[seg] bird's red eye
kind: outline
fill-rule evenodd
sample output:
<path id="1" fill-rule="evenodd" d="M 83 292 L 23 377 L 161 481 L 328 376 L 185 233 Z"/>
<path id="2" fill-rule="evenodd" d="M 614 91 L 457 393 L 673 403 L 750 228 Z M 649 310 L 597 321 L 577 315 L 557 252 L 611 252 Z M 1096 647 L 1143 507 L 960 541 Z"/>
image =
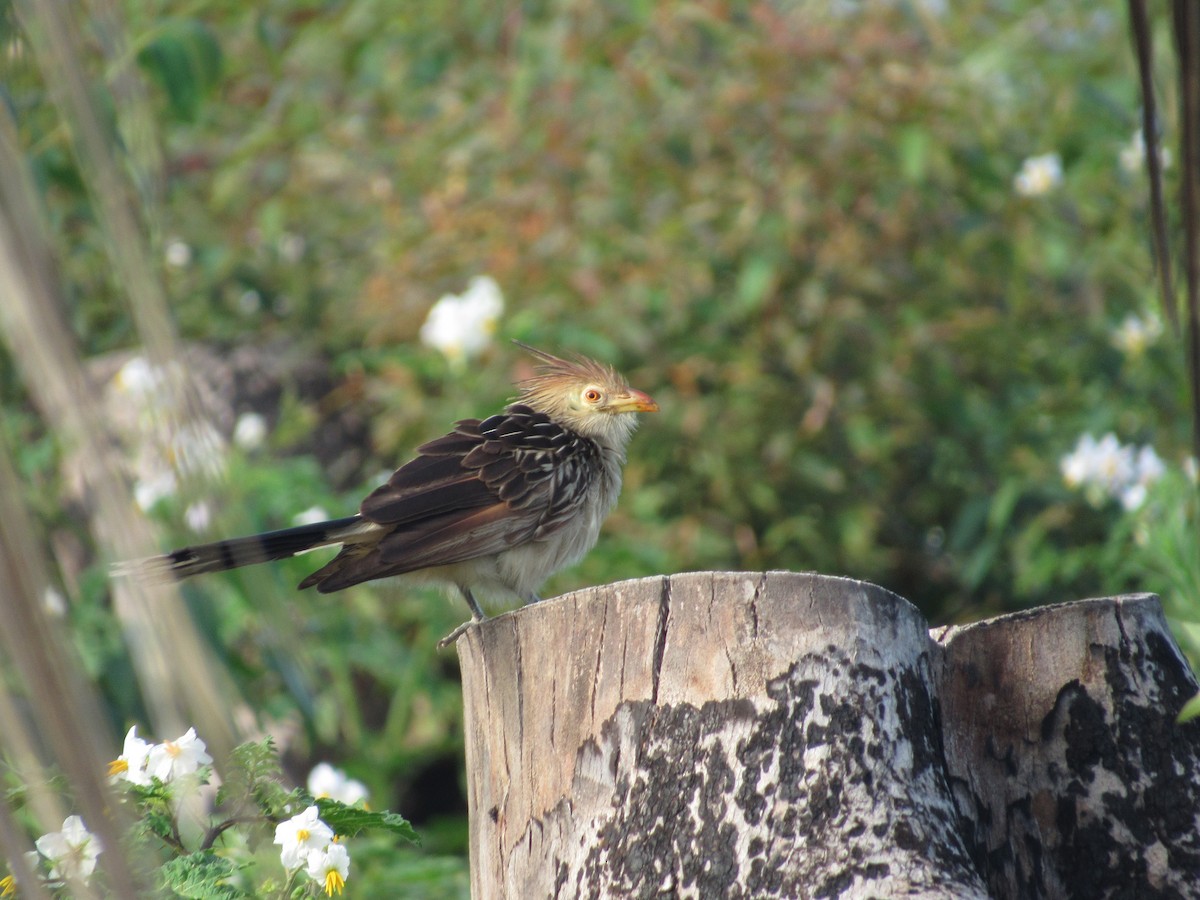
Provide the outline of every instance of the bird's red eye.
<path id="1" fill-rule="evenodd" d="M 600 401 L 602 397 L 601 392 L 595 388 L 589 388 L 584 391 L 584 399 L 590 403 L 596 403 Z"/>

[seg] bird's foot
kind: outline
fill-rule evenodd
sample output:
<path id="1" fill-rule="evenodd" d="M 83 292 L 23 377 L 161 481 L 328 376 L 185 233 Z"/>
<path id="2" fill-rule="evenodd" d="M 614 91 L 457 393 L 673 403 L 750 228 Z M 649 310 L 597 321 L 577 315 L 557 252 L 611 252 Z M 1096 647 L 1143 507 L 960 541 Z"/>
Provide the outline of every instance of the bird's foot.
<path id="1" fill-rule="evenodd" d="M 464 622 L 447 635 L 437 642 L 438 649 L 444 649 L 453 643 L 463 634 L 472 628 L 482 623 L 487 618 L 479 617 Z"/>

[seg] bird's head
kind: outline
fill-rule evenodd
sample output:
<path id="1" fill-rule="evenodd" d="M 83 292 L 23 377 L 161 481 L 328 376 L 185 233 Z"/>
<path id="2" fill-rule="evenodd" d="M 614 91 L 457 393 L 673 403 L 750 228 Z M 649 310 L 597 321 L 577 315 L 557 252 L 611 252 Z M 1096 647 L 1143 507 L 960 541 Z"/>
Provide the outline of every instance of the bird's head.
<path id="1" fill-rule="evenodd" d="M 610 367 L 581 356 L 567 361 L 514 340 L 540 361 L 535 375 L 517 383 L 520 393 L 516 401 L 545 414 L 559 424 L 579 434 L 618 449 L 623 448 L 636 427 L 636 413 L 658 411 L 659 405 L 647 394 L 631 388 L 623 377 Z"/>

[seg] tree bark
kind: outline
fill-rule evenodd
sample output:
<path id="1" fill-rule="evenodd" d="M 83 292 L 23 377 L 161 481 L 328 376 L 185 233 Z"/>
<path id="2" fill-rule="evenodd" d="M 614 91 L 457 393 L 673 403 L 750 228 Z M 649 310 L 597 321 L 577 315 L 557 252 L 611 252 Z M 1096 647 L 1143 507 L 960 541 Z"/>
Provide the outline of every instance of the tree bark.
<path id="1" fill-rule="evenodd" d="M 931 634 L 914 606 L 874 585 L 813 574 L 771 573 L 692 573 L 601 586 L 514 611 L 469 630 L 458 642 L 464 686 L 473 897 L 995 897 L 1198 896 L 1200 880 L 1200 724 L 1176 725 L 1174 715 L 1196 688 L 1151 596 L 1074 603 Z"/>

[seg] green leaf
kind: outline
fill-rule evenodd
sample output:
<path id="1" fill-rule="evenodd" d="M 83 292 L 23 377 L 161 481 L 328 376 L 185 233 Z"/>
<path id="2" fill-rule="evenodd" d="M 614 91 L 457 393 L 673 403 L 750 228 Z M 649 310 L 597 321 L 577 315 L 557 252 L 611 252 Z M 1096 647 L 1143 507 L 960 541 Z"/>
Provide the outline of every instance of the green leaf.
<path id="1" fill-rule="evenodd" d="M 1189 700 L 1182 708 L 1176 720 L 1181 723 L 1200 716 L 1200 692 Z"/>
<path id="2" fill-rule="evenodd" d="M 231 900 L 255 896 L 238 887 L 227 882 L 240 868 L 232 862 L 208 850 L 168 860 L 159 871 L 160 884 L 163 888 L 181 898 L 227 898 Z"/>
<path id="3" fill-rule="evenodd" d="M 753 313 L 760 309 L 772 290 L 776 279 L 776 267 L 772 260 L 763 256 L 749 258 L 739 272 L 735 292 L 735 304 L 738 312 L 744 314 Z"/>
<path id="4" fill-rule="evenodd" d="M 351 806 L 326 798 L 316 800 L 321 820 L 330 826 L 339 836 L 352 837 L 366 830 L 383 830 L 396 834 L 413 843 L 419 843 L 419 837 L 408 821 L 398 814 L 384 811 L 378 812 Z"/>
<path id="5" fill-rule="evenodd" d="M 273 737 L 268 736 L 260 741 L 246 742 L 234 748 L 230 757 L 230 763 L 243 771 L 249 779 L 256 780 L 266 778 L 274 778 L 282 774 Z"/>
<path id="6" fill-rule="evenodd" d="M 142 68 L 162 86 L 167 96 L 170 110 L 176 118 L 189 122 L 194 121 L 204 98 L 217 83 L 221 75 L 222 57 L 220 47 L 212 31 L 200 21 L 179 19 L 165 22 L 155 38 L 138 53 L 138 61 Z"/>
<path id="7" fill-rule="evenodd" d="M 217 795 L 218 806 L 227 802 L 252 800 L 265 815 L 277 815 L 290 799 L 290 794 L 281 784 L 281 771 L 273 738 L 268 737 L 260 742 L 247 742 L 236 747 L 232 752 L 225 773 L 225 780 Z"/>
<path id="8" fill-rule="evenodd" d="M 929 131 L 919 126 L 910 126 L 901 132 L 897 146 L 901 173 L 904 179 L 912 184 L 920 182 L 925 178 L 932 143 Z"/>

